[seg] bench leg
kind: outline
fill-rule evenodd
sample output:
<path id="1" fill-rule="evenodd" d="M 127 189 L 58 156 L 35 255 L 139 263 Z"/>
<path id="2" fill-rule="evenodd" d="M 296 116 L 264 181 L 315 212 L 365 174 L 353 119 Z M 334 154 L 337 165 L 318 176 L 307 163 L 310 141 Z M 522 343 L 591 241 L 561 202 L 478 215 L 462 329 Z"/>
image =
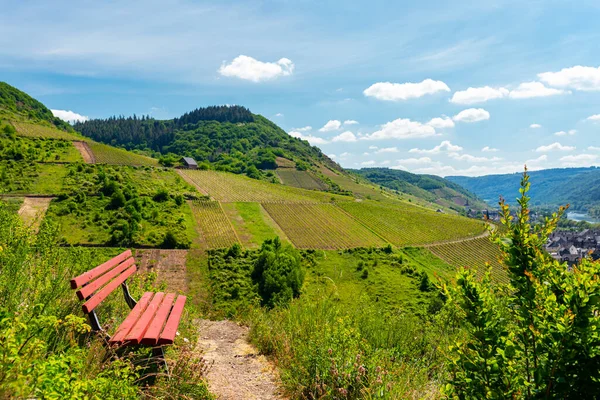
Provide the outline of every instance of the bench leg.
<path id="1" fill-rule="evenodd" d="M 152 357 L 162 364 L 165 371 L 168 376 L 169 373 L 169 369 L 166 360 L 164 352 L 163 346 L 152 347 Z"/>

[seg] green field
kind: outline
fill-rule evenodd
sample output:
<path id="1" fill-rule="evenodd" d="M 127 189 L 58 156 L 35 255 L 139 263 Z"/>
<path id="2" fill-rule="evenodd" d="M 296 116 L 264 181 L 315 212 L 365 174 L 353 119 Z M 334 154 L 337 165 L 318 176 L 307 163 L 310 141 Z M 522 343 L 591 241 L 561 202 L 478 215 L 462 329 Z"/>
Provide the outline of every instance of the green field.
<path id="1" fill-rule="evenodd" d="M 6 206 L 9 211 L 14 213 L 18 212 L 25 198 L 21 197 L 3 197 L 5 198 L 0 198 L 0 203 L 5 206 Z"/>
<path id="2" fill-rule="evenodd" d="M 92 142 L 88 142 L 89 146 L 95 157 L 96 164 L 130 165 L 133 166 L 159 166 L 158 160 L 148 157 L 130 152 L 100 143 Z"/>
<path id="3" fill-rule="evenodd" d="M 0 132 L 0 160 L 10 160 L 34 162 L 46 162 L 69 163 L 83 161 L 80 154 L 70 141 L 59 139 L 52 139 L 29 137 L 24 137 Z"/>
<path id="4" fill-rule="evenodd" d="M 328 187 L 320 180 L 312 176 L 310 172 L 304 171 L 300 171 L 293 169 L 279 169 L 275 171 L 283 183 L 284 184 L 290 186 L 304 189 L 315 190 L 326 190 Z"/>
<path id="5" fill-rule="evenodd" d="M 301 203 L 329 202 L 332 198 L 340 200 L 350 200 L 350 198 L 316 191 L 305 190 L 277 184 L 270 183 L 253 179 L 244 176 L 224 172 L 193 170 L 181 170 L 181 172 L 195 184 L 201 192 L 206 193 L 216 200 L 222 202 L 276 202 L 281 201 Z"/>
<path id="6" fill-rule="evenodd" d="M 485 231 L 485 224 L 480 221 L 437 212 L 405 203 L 393 203 L 383 204 L 367 201 L 360 202 L 349 202 L 339 203 L 340 207 L 394 245 L 401 247 L 405 246 L 423 244 L 474 236 L 481 234 Z"/>
<path id="7" fill-rule="evenodd" d="M 506 283 L 507 275 L 499 261 L 501 253 L 496 244 L 490 242 L 489 237 L 480 238 L 453 243 L 434 245 L 427 248 L 438 257 L 456 268 L 463 267 L 471 268 L 475 269 L 478 275 L 481 276 L 487 271 L 485 263 L 489 263 L 492 268 L 492 278 L 497 281 Z"/>
<path id="8" fill-rule="evenodd" d="M 12 121 L 11 123 L 15 128 L 17 132 L 20 136 L 32 137 L 41 138 L 58 139 L 69 140 L 83 140 L 80 136 L 54 128 L 36 124 L 32 124 L 23 122 L 18 122 Z"/>
<path id="9" fill-rule="evenodd" d="M 215 249 L 229 247 L 235 243 L 239 242 L 235 232 L 229 220 L 218 202 L 214 201 L 199 201 L 190 201 L 189 203 L 197 224 L 201 238 L 202 243 L 206 249 Z"/>
<path id="10" fill-rule="evenodd" d="M 345 213 L 333 204 L 300 204 L 278 203 L 264 203 L 263 207 L 281 228 L 296 247 L 302 249 L 340 249 L 357 247 L 384 246 L 386 242 Z"/>
<path id="11" fill-rule="evenodd" d="M 67 165 L 55 164 L 51 164 L 31 163 L 23 161 L 18 162 L 12 161 L 0 161 L 0 193 L 11 194 L 38 194 L 51 195 L 61 193 L 63 179 L 68 172 Z"/>
<path id="12" fill-rule="evenodd" d="M 287 237 L 283 232 L 259 203 L 241 202 L 237 203 L 221 203 L 222 207 L 233 226 L 240 240 L 245 247 L 250 248 L 257 248 L 267 239 L 272 239 L 277 236 L 283 241 L 287 241 Z"/>

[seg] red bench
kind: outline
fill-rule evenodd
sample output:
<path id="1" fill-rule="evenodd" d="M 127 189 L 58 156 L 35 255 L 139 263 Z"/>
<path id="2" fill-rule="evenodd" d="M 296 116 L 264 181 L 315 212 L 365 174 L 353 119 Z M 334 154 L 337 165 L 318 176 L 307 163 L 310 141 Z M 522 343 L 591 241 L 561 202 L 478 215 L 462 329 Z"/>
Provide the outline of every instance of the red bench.
<path id="1" fill-rule="evenodd" d="M 119 255 L 70 281 L 72 289 L 78 289 L 76 293 L 79 299 L 85 301 L 82 307 L 83 311 L 89 318 L 92 329 L 99 332 L 104 332 L 99 322 L 95 309 L 110 294 L 121 285 L 126 302 L 131 309 L 130 313 L 120 325 L 113 336 L 108 338 L 108 343 L 119 347 L 123 346 L 142 345 L 153 347 L 153 354 L 162 358 L 164 364 L 164 354 L 162 346 L 172 344 L 175 338 L 186 300 L 185 296 L 180 295 L 149 292 L 144 293 L 137 303 L 131 296 L 126 281 L 137 270 L 131 251 L 127 250 Z"/>

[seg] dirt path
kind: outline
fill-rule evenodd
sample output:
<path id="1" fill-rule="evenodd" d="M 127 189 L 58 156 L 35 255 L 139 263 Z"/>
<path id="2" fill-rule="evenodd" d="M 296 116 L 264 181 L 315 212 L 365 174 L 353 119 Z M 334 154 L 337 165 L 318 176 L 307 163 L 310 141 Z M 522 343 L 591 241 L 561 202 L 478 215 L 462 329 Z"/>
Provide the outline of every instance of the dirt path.
<path id="1" fill-rule="evenodd" d="M 209 366 L 207 377 L 210 391 L 220 400 L 268 400 L 283 399 L 277 386 L 276 373 L 273 366 L 266 360 L 264 356 L 260 356 L 255 348 L 247 342 L 248 329 L 228 320 L 220 321 L 199 320 L 199 326 L 200 336 L 198 340 L 198 349 L 203 352 L 203 357 Z"/>
<path id="2" fill-rule="evenodd" d="M 490 234 L 488 230 L 486 229 L 483 233 L 473 237 L 464 238 L 453 240 L 443 241 L 432 243 L 422 245 L 418 245 L 421 247 L 425 247 L 425 248 L 434 246 L 439 245 L 445 244 L 460 243 L 478 239 L 489 236 Z"/>
<path id="3" fill-rule="evenodd" d="M 87 142 L 79 141 L 74 141 L 72 142 L 74 146 L 80 153 L 85 163 L 94 164 L 95 162 L 95 157 L 89 146 Z"/>
<path id="4" fill-rule="evenodd" d="M 140 271 L 147 272 L 155 272 L 157 275 L 157 283 L 165 283 L 168 290 L 177 292 L 186 293 L 188 290 L 188 286 L 186 268 L 186 264 L 187 250 L 171 250 L 149 249 L 136 249 L 135 258 Z"/>
<path id="5" fill-rule="evenodd" d="M 18 213 L 25 224 L 32 227 L 33 231 L 37 233 L 41 222 L 52 199 L 51 197 L 25 197 L 24 201 L 19 210 Z"/>

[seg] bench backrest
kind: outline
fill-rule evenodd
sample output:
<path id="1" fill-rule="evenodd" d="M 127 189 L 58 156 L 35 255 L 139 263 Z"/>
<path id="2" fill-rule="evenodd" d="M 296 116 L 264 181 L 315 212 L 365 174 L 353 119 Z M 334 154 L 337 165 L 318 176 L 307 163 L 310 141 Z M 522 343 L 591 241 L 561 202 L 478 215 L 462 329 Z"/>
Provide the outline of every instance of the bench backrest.
<path id="1" fill-rule="evenodd" d="M 111 293 L 127 280 L 137 269 L 134 263 L 131 251 L 127 250 L 119 255 L 87 272 L 80 275 L 70 281 L 72 289 L 79 289 L 76 293 L 80 300 L 86 300 L 82 307 L 84 313 L 89 314 Z"/>

